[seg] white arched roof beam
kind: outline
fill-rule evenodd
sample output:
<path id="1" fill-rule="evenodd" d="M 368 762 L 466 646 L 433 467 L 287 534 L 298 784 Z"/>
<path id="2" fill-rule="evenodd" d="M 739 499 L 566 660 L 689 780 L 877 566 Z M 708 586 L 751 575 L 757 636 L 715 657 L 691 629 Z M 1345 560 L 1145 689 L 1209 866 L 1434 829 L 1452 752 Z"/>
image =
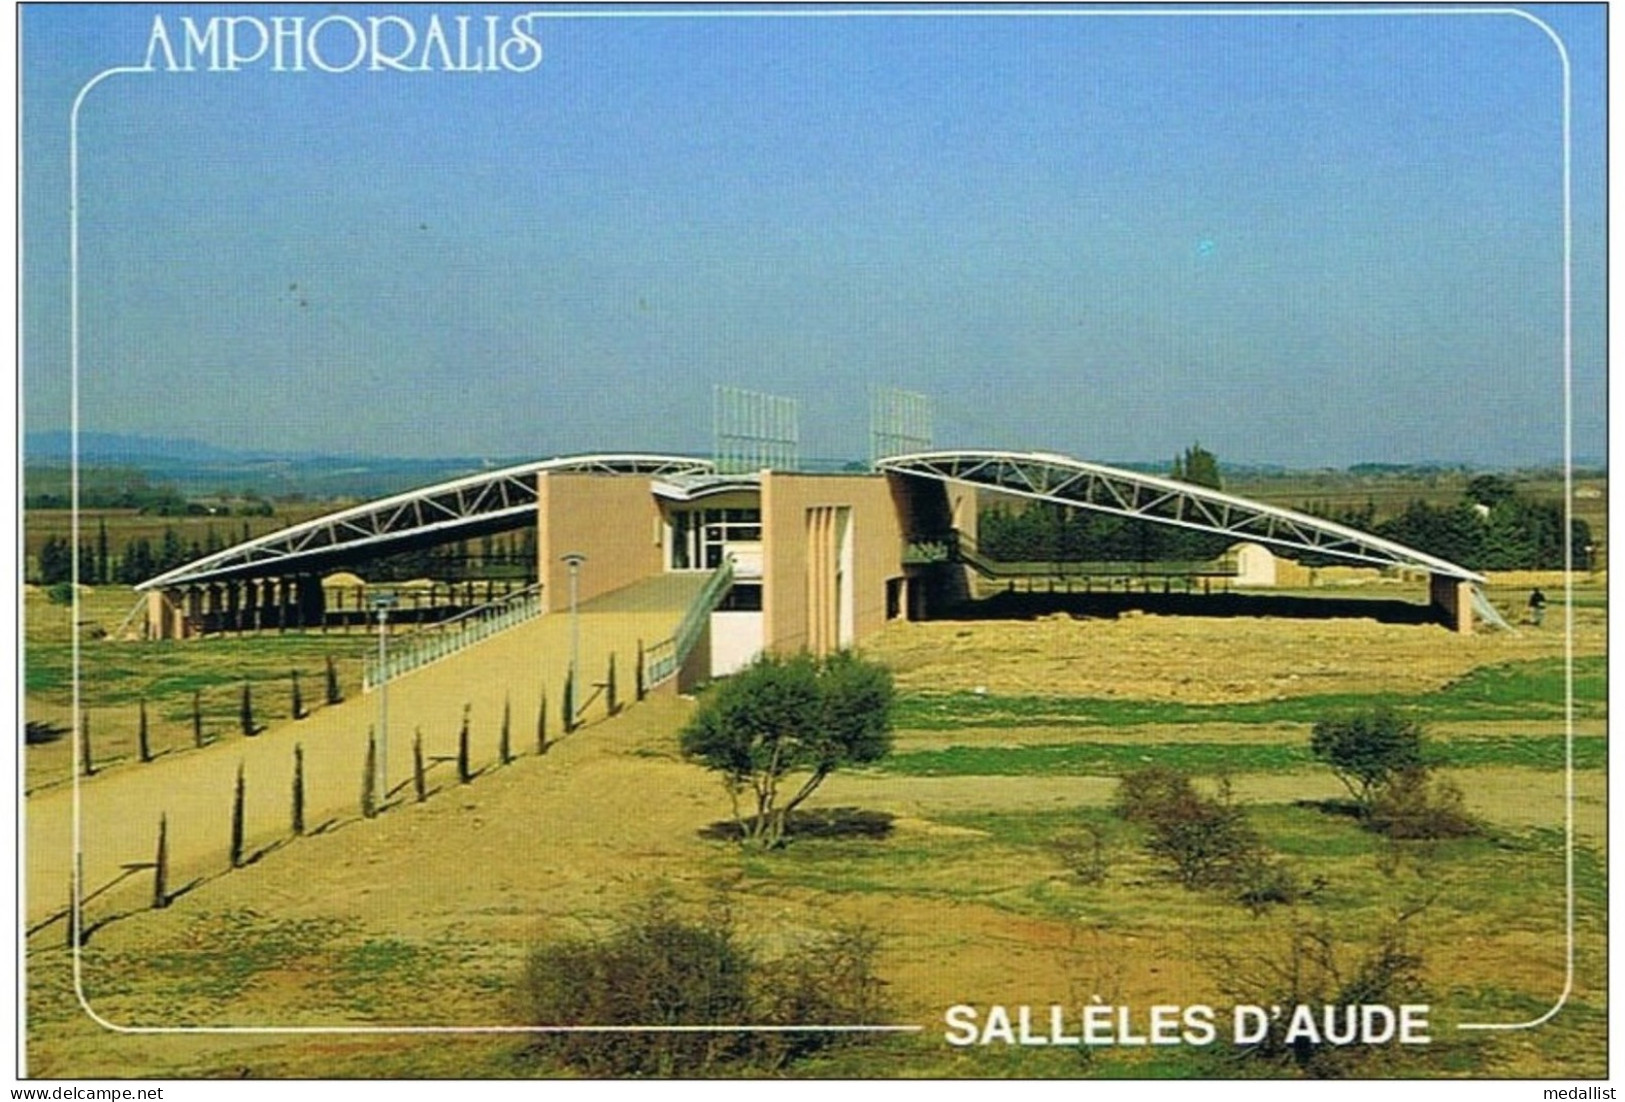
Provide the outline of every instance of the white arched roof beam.
<path id="1" fill-rule="evenodd" d="M 138 584 L 137 590 L 151 590 L 215 580 L 298 572 L 351 559 L 356 552 L 379 555 L 411 546 L 519 526 L 537 507 L 537 475 L 548 471 L 665 477 L 712 473 L 711 461 L 687 457 L 641 454 L 593 454 L 554 458 L 477 474 L 402 493 L 318 517 L 238 544 L 183 565 Z"/>
<path id="2" fill-rule="evenodd" d="M 876 461 L 880 470 L 979 486 L 1037 500 L 1202 531 L 1379 566 L 1407 567 L 1481 584 L 1483 576 L 1451 562 L 1353 528 L 1313 516 L 1162 477 L 1132 472 L 1053 454 L 977 450 L 925 452 L 887 457 Z"/>

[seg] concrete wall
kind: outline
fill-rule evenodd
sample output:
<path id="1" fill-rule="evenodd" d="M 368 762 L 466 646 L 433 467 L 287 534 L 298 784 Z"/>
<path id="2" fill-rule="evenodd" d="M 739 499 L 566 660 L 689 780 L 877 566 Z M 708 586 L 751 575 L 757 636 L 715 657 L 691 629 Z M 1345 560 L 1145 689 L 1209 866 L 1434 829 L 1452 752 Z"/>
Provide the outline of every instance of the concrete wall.
<path id="1" fill-rule="evenodd" d="M 648 477 L 551 472 L 538 474 L 538 550 L 543 612 L 569 608 L 569 566 L 560 558 L 567 553 L 582 553 L 588 558 L 579 571 L 578 600 L 584 601 L 662 572 L 662 524 Z"/>
<path id="2" fill-rule="evenodd" d="M 1233 583 L 1239 587 L 1274 587 L 1277 583 L 1277 560 L 1269 549 L 1259 544 L 1247 542 L 1233 545 L 1228 551 L 1235 561 L 1237 573 Z"/>
<path id="3" fill-rule="evenodd" d="M 818 475 L 772 472 L 763 474 L 761 489 L 763 528 L 763 620 L 765 648 L 783 655 L 813 646 L 809 600 L 809 558 L 808 510 L 848 508 L 853 551 L 850 578 L 853 634 L 858 642 L 884 625 L 886 618 L 886 582 L 904 576 L 901 558 L 904 534 L 890 482 L 886 477 L 863 475 Z"/>

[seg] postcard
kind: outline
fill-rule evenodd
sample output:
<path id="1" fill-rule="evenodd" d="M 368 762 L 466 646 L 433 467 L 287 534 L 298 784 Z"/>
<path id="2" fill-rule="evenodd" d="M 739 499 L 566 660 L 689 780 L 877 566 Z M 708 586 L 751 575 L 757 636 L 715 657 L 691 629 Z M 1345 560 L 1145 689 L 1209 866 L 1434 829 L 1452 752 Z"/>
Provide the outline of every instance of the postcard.
<path id="1" fill-rule="evenodd" d="M 194 1079 L 448 1080 L 855 1079 L 1200 1080 L 1536 1081 L 1546 1098 L 1608 1098 L 1605 7 L 295 4 L 22 4 L 19 31 L 22 546 L 18 859 L 19 1080 L 117 1081 L 133 1100 Z"/>

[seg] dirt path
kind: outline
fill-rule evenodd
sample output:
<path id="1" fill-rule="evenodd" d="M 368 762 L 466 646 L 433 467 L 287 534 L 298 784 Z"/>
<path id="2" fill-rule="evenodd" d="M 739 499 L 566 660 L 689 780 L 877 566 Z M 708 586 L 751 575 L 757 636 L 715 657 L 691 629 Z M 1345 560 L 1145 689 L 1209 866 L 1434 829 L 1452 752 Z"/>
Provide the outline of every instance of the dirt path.
<path id="1" fill-rule="evenodd" d="M 80 781 L 79 842 L 87 894 L 124 876 L 150 887 L 151 872 L 125 870 L 128 865 L 154 861 L 160 815 L 166 816 L 172 892 L 229 865 L 232 796 L 239 766 L 245 781 L 244 844 L 250 860 L 289 837 L 295 746 L 303 747 L 307 833 L 358 817 L 368 732 L 378 719 L 378 696 L 370 693 L 321 710 L 301 721 L 278 722 L 253 739 L 237 737 Z M 412 800 L 412 732 L 421 729 L 432 784 L 454 783 L 459 729 L 468 706 L 472 768 L 479 770 L 496 763 L 505 701 L 511 704 L 511 741 L 514 754 L 534 754 L 540 696 L 546 686 L 551 739 L 561 734 L 560 710 L 571 639 L 570 616 L 558 614 L 538 618 L 390 683 L 386 771 L 392 801 Z M 618 695 L 623 702 L 633 698 L 637 641 L 652 643 L 670 636 L 702 578 L 683 586 L 661 577 L 581 606 L 580 643 L 585 691 L 578 693 L 578 708 L 589 722 L 605 716 L 604 692 L 591 686 L 605 680 L 610 652 L 616 653 Z M 32 927 L 66 907 L 74 841 L 74 786 L 63 786 L 27 799 L 27 923 Z"/>

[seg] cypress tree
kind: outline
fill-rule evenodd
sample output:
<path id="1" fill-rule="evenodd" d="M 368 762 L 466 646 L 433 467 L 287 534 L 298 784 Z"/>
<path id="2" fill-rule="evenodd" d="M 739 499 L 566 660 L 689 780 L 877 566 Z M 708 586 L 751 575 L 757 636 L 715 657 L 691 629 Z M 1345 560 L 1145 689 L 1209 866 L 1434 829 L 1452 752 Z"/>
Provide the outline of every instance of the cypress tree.
<path id="1" fill-rule="evenodd" d="M 340 703 L 343 698 L 333 657 L 329 655 L 326 659 L 326 703 L 331 706 Z"/>
<path id="2" fill-rule="evenodd" d="M 643 641 L 640 637 L 637 641 L 635 672 L 635 700 L 640 703 L 646 698 L 647 688 L 645 680 L 645 654 Z"/>
<path id="3" fill-rule="evenodd" d="M 305 717 L 299 680 L 299 674 L 297 669 L 292 669 L 291 674 L 291 712 L 293 720 L 299 720 Z"/>
<path id="4" fill-rule="evenodd" d="M 303 835 L 305 831 L 305 793 L 303 755 L 302 745 L 296 744 L 294 751 L 294 766 L 292 788 L 291 828 L 294 835 Z"/>
<path id="5" fill-rule="evenodd" d="M 511 714 L 511 706 L 509 698 L 505 695 L 499 743 L 499 757 L 501 764 L 505 766 L 512 761 L 510 734 Z"/>
<path id="6" fill-rule="evenodd" d="M 154 888 L 152 904 L 153 909 L 165 909 L 170 901 L 167 892 L 168 866 L 167 827 L 167 816 L 161 813 L 154 867 Z"/>
<path id="7" fill-rule="evenodd" d="M 96 550 L 96 568 L 94 579 L 97 584 L 104 585 L 109 584 L 111 577 L 110 552 L 108 534 L 105 517 L 99 517 Z"/>
<path id="8" fill-rule="evenodd" d="M 617 696 L 616 657 L 612 650 L 608 659 L 608 667 L 606 677 L 606 706 L 608 714 L 612 716 L 618 714 L 619 708 Z"/>
<path id="9" fill-rule="evenodd" d="M 424 757 L 423 753 L 421 728 L 416 728 L 415 733 L 413 747 L 414 779 L 414 788 L 416 801 L 420 803 L 425 801 L 427 795 Z"/>
<path id="10" fill-rule="evenodd" d="M 239 715 L 240 726 L 242 733 L 246 736 L 253 736 L 259 733 L 254 721 L 250 682 L 245 680 L 241 693 Z"/>
<path id="11" fill-rule="evenodd" d="M 192 728 L 195 747 L 201 749 L 204 745 L 204 740 L 200 696 L 200 690 L 194 690 L 192 697 Z"/>
<path id="12" fill-rule="evenodd" d="M 138 730 L 138 749 L 140 761 L 144 763 L 152 761 L 152 757 L 150 749 L 148 715 L 144 697 L 139 701 Z"/>
<path id="13" fill-rule="evenodd" d="M 377 763 L 377 747 L 374 729 L 369 725 L 369 730 L 362 782 L 360 807 L 363 817 L 369 819 L 374 818 L 377 813 L 377 787 L 376 783 Z"/>
<path id="14" fill-rule="evenodd" d="M 94 775 L 95 769 L 91 749 L 90 726 L 90 717 L 87 710 L 81 717 L 80 736 L 80 745 L 82 766 L 84 775 L 88 777 Z"/>
<path id="15" fill-rule="evenodd" d="M 459 742 L 457 760 L 457 767 L 459 783 L 468 784 L 473 779 L 470 767 L 469 742 L 469 717 L 470 705 L 465 704 L 463 712 L 463 718 L 459 734 Z"/>
<path id="16" fill-rule="evenodd" d="M 562 708 L 562 729 L 565 734 L 571 733 L 575 730 L 574 687 L 574 671 L 572 667 L 567 673 L 563 693 Z"/>

